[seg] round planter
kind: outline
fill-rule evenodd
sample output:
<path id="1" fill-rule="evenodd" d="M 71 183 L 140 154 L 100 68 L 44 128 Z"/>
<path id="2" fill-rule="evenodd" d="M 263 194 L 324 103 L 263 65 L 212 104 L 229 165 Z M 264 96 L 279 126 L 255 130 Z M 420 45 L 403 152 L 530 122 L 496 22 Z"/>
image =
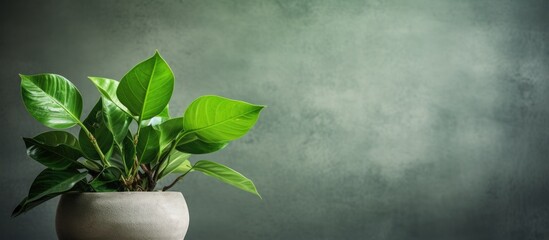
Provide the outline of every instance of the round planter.
<path id="1" fill-rule="evenodd" d="M 110 192 L 106 193 L 67 193 L 62 195 L 57 209 L 56 222 L 57 235 L 60 240 L 85 240 L 89 239 L 114 240 L 122 240 L 126 239 L 139 240 L 161 239 L 170 240 L 180 240 L 184 238 L 189 224 L 189 215 L 187 205 L 183 196 L 180 192 Z"/>

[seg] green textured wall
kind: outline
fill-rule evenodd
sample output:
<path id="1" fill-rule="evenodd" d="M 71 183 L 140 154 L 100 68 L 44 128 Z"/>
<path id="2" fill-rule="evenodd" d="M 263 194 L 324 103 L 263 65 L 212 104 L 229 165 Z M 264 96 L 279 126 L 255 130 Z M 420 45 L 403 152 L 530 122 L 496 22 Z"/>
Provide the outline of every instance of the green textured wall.
<path id="1" fill-rule="evenodd" d="M 549 3 L 545 1 L 456 1 L 452 0 L 386 1 L 106 1 L 97 1 L 15 1 L 0 8 L 0 62 L 1 96 L 0 113 L 4 125 L 0 139 L 2 196 L 0 202 L 1 239 L 55 239 L 54 222 L 56 199 L 16 219 L 9 218 L 12 209 L 25 195 L 34 177 L 43 167 L 26 157 L 22 136 L 33 136 L 46 129 L 26 113 L 20 98 L 18 73 L 56 72 L 72 80 L 83 93 L 87 112 L 99 95 L 85 76 L 96 75 L 120 79 L 129 68 L 158 49 L 172 66 L 176 76 L 176 86 L 171 105 L 173 113 L 180 114 L 193 99 L 204 94 L 215 94 L 268 105 L 255 129 L 247 136 L 220 152 L 204 157 L 230 165 L 255 180 L 264 201 L 198 174 L 193 174 L 176 188 L 185 194 L 190 208 L 191 224 L 187 239 L 472 239 L 549 239 L 549 13 Z"/>

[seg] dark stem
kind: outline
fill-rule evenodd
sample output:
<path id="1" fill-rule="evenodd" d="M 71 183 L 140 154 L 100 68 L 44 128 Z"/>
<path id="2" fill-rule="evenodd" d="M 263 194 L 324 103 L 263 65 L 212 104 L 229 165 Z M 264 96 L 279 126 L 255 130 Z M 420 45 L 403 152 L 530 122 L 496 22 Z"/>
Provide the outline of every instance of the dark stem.
<path id="1" fill-rule="evenodd" d="M 185 136 L 193 132 L 182 132 L 184 133 L 180 134 L 181 136 L 178 135 L 175 140 L 172 141 L 168 151 L 164 153 L 163 154 L 159 159 L 159 163 L 155 166 L 155 182 L 157 182 L 159 178 L 163 171 L 163 170 L 159 169 L 161 165 L 162 166 L 165 161 L 168 161 L 165 166 L 169 165 L 170 157 L 171 154 L 179 144 L 184 144 L 196 140 L 197 138 L 196 136 L 182 143 L 178 142 Z"/>
<path id="2" fill-rule="evenodd" d="M 146 164 L 141 164 L 141 167 L 146 174 L 147 174 L 148 184 L 147 188 L 149 191 L 153 191 L 156 185 L 156 182 L 154 178 L 154 172 L 151 172 L 149 168 Z"/>
<path id="3" fill-rule="evenodd" d="M 157 182 L 162 172 L 160 168 L 160 167 L 164 162 L 165 161 L 169 160 L 169 155 L 175 146 L 175 142 L 171 141 L 173 142 L 170 143 L 169 150 L 163 153 L 159 159 L 159 161 L 156 165 L 153 170 L 154 174 L 154 181 Z M 168 163 L 169 165 L 169 162 Z"/>
<path id="4" fill-rule="evenodd" d="M 180 176 L 175 179 L 172 183 L 168 185 L 163 188 L 162 187 L 162 191 L 165 191 L 171 188 L 186 175 L 192 170 L 192 166 L 191 169 L 190 169 L 186 172 Z"/>

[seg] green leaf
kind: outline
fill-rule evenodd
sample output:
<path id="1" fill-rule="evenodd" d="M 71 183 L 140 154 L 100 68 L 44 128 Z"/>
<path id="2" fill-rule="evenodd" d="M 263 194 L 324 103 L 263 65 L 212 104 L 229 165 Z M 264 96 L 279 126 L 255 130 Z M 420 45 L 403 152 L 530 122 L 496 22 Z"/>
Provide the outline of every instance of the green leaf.
<path id="1" fill-rule="evenodd" d="M 114 141 L 119 145 L 121 144 L 127 133 L 130 124 L 133 116 L 128 115 L 128 111 L 126 107 L 119 101 L 116 95 L 116 91 L 118 86 L 118 81 L 106 78 L 94 77 L 88 77 L 95 85 L 101 94 L 102 96 L 102 108 L 104 120 L 105 125 L 114 136 Z"/>
<path id="2" fill-rule="evenodd" d="M 181 173 L 183 174 L 189 171 L 192 171 L 192 166 L 189 160 L 186 160 L 181 163 L 182 164 L 177 165 L 173 172 L 174 173 Z"/>
<path id="3" fill-rule="evenodd" d="M 259 116 L 260 111 L 264 108 L 263 106 L 255 105 L 240 101 L 233 100 L 218 96 L 202 96 L 193 101 L 186 111 L 183 120 L 183 126 L 185 131 L 195 133 L 199 138 L 205 142 L 217 143 L 231 141 L 239 138 L 246 134 L 255 124 Z"/>
<path id="4" fill-rule="evenodd" d="M 115 149 L 115 145 L 114 145 L 106 152 L 104 152 L 104 156 L 107 161 L 109 161 L 110 164 L 110 160 L 113 154 Z"/>
<path id="5" fill-rule="evenodd" d="M 165 120 L 166 120 L 170 118 L 169 105 L 168 103 L 164 109 L 163 109 L 161 113 L 160 113 L 155 117 L 159 117 Z"/>
<path id="6" fill-rule="evenodd" d="M 178 117 L 180 118 L 176 118 L 170 119 L 158 125 L 154 126 L 153 127 L 159 131 L 160 135 L 159 141 L 160 145 L 160 148 L 163 149 L 167 147 L 173 140 L 175 140 L 179 133 L 183 132 L 183 117 Z"/>
<path id="7" fill-rule="evenodd" d="M 63 131 L 48 131 L 50 132 L 45 132 L 34 137 L 33 139 L 43 144 L 48 146 L 55 147 L 63 145 L 70 147 L 74 149 L 78 149 L 79 145 L 78 140 L 71 134 L 67 132 Z"/>
<path id="8" fill-rule="evenodd" d="M 191 155 L 191 154 L 184 153 L 175 151 L 170 155 L 168 160 L 164 161 L 159 169 L 163 169 L 161 173 L 159 178 L 161 178 L 171 173 L 184 173 L 191 169 L 192 167 L 188 159 Z"/>
<path id="9" fill-rule="evenodd" d="M 109 157 L 109 162 L 111 165 L 112 166 L 122 170 L 126 168 L 124 163 L 123 148 L 123 147 L 125 140 L 124 140 L 121 145 L 114 145 L 112 149 L 113 150 L 110 159 Z"/>
<path id="10" fill-rule="evenodd" d="M 94 161 L 83 158 L 82 161 L 80 161 L 78 162 L 86 168 L 93 171 L 97 172 L 101 171 L 102 168 L 103 167 Z"/>
<path id="11" fill-rule="evenodd" d="M 133 114 L 140 117 L 140 120 L 147 120 L 161 113 L 169 102 L 173 91 L 174 83 L 174 76 L 169 66 L 160 55 L 157 51 L 152 57 L 137 65 L 126 74 L 121 80 L 116 93 L 119 99 L 130 111 Z"/>
<path id="12" fill-rule="evenodd" d="M 122 174 L 118 168 L 114 167 L 108 167 L 101 172 L 99 176 L 95 178 L 91 183 L 90 181 L 90 186 L 97 192 L 113 192 L 119 190 L 122 186 L 120 180 L 121 174 Z"/>
<path id="13" fill-rule="evenodd" d="M 71 171 L 68 170 L 58 171 L 50 169 L 44 169 L 36 178 L 32 184 L 28 196 L 28 201 L 31 202 L 52 194 L 60 193 L 68 191 L 75 186 L 76 183 L 86 178 L 87 173 L 85 172 L 81 173 L 75 170 Z"/>
<path id="14" fill-rule="evenodd" d="M 76 87 L 68 80 L 60 75 L 52 74 L 40 74 L 36 75 L 20 75 L 23 101 L 27 110 L 34 118 L 48 127 L 56 129 L 65 129 L 73 126 L 79 123 L 82 109 L 82 98 Z"/>
<path id="15" fill-rule="evenodd" d="M 202 160 L 195 163 L 193 167 L 194 170 L 199 171 L 209 176 L 215 177 L 221 181 L 231 185 L 240 189 L 251 193 L 256 195 L 261 198 L 255 186 L 252 181 L 236 171 L 226 166 L 210 161 Z"/>
<path id="16" fill-rule="evenodd" d="M 138 159 L 140 163 L 150 163 L 157 159 L 160 150 L 159 143 L 159 134 L 152 126 L 148 126 L 141 129 L 138 138 L 138 142 L 136 147 L 136 151 Z"/>
<path id="17" fill-rule="evenodd" d="M 104 121 L 102 108 L 103 108 L 102 100 L 101 97 L 83 123 L 86 128 L 91 132 L 97 142 L 99 147 L 103 153 L 106 153 L 112 149 L 114 139 L 112 134 L 106 125 Z M 81 149 L 85 156 L 91 159 L 97 160 L 101 158 L 100 157 L 85 131 L 82 128 L 79 133 L 79 140 Z"/>
<path id="18" fill-rule="evenodd" d="M 29 196 L 25 197 L 15 209 L 12 213 L 11 217 L 16 217 L 23 213 L 24 213 L 37 206 L 53 198 L 66 192 L 72 190 L 83 191 L 85 190 L 80 187 L 85 186 L 84 182 L 80 181 L 76 181 L 74 185 L 67 190 L 58 192 L 55 189 L 54 193 L 45 195 L 41 197 L 37 197 L 34 199 L 29 199 Z M 62 184 L 55 188 L 59 189 L 68 189 L 62 187 Z M 34 187 L 38 179 L 38 176 L 33 185 Z M 43 178 L 42 173 L 46 172 L 44 170 L 41 174 Z M 75 174 L 79 172 L 74 171 Z M 66 170 L 62 172 L 67 172 Z M 32 186 L 31 189 L 32 192 Z"/>
<path id="19" fill-rule="evenodd" d="M 196 139 L 187 142 L 181 141 L 185 143 L 179 145 L 175 148 L 179 151 L 194 154 L 205 154 L 215 152 L 224 148 L 229 144 L 229 142 L 209 143 L 196 138 Z"/>
<path id="20" fill-rule="evenodd" d="M 124 164 L 126 173 L 129 173 L 132 168 L 134 164 L 134 159 L 136 155 L 136 149 L 131 135 L 128 131 L 128 134 L 124 140 L 122 145 L 123 159 Z"/>
<path id="21" fill-rule="evenodd" d="M 41 134 L 33 138 L 23 138 L 27 149 L 27 154 L 32 158 L 49 168 L 56 170 L 63 170 L 72 167 L 80 166 L 77 161 L 82 155 L 78 147 L 78 142 L 74 136 L 68 132 L 58 131 L 50 131 Z"/>
<path id="22" fill-rule="evenodd" d="M 161 113 L 151 119 L 142 121 L 142 126 L 156 126 L 161 124 L 170 119 L 169 108 L 169 104 L 168 104 Z"/>
<path id="23" fill-rule="evenodd" d="M 11 217 L 16 217 L 23 213 L 24 213 L 37 206 L 63 193 L 56 193 L 54 194 L 48 195 L 33 201 L 28 201 L 28 197 L 25 197 L 18 205 L 14 210 L 12 213 Z"/>
<path id="24" fill-rule="evenodd" d="M 119 108 L 112 102 L 103 98 L 102 101 L 102 107 L 103 111 L 104 123 L 108 129 L 112 133 L 115 142 L 120 145 L 125 137 L 131 123 L 132 119 L 129 115 L 124 112 Z"/>
<path id="25" fill-rule="evenodd" d="M 111 79 L 99 77 L 88 77 L 100 92 L 101 96 L 114 103 L 115 104 L 124 111 L 129 113 L 129 110 L 121 103 L 116 94 L 116 93 L 119 83 L 118 81 Z"/>

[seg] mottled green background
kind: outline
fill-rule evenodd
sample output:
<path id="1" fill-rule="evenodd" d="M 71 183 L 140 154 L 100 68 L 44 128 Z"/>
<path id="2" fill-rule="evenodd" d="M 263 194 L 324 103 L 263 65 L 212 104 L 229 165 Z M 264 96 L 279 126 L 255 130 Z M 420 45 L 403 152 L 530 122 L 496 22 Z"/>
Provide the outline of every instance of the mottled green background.
<path id="1" fill-rule="evenodd" d="M 191 224 L 187 239 L 428 239 L 549 239 L 549 3 L 545 1 L 471 0 L 357 1 L 108 1 L 15 1 L 0 8 L 1 128 L 1 239 L 55 239 L 54 218 L 57 199 L 15 219 L 8 218 L 12 209 L 25 195 L 34 177 L 43 167 L 26 157 L 22 136 L 33 136 L 46 129 L 27 115 L 20 99 L 18 73 L 56 72 L 72 80 L 83 93 L 87 113 L 99 95 L 85 76 L 96 75 L 120 79 L 129 68 L 158 49 L 172 66 L 176 76 L 176 87 L 171 106 L 173 113 L 179 115 L 194 98 L 204 94 L 217 94 L 269 106 L 252 132 L 220 153 L 203 157 L 230 165 L 253 179 L 264 197 L 263 201 L 195 172 L 176 188 L 185 194 L 190 208 Z"/>

